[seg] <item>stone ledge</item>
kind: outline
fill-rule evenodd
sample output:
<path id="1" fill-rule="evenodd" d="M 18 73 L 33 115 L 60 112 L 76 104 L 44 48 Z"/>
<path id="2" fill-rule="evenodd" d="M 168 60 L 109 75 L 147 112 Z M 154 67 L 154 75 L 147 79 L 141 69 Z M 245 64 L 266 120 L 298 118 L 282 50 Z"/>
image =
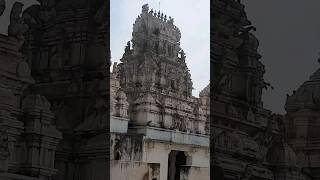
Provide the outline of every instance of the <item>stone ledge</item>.
<path id="1" fill-rule="evenodd" d="M 205 135 L 196 134 L 188 133 L 177 131 L 160 128 L 153 127 L 139 126 L 135 126 L 133 127 L 129 127 L 129 131 L 132 131 L 139 134 L 143 134 L 145 136 L 144 139 L 158 140 L 161 141 L 171 142 L 179 144 L 196 145 L 196 146 L 209 147 L 210 142 L 209 141 L 209 136 Z"/>
<path id="2" fill-rule="evenodd" d="M 10 54 L 14 56 L 22 57 L 22 55 L 19 51 L 20 47 L 21 47 L 22 43 L 20 42 L 15 38 L 1 34 L 0 35 L 0 52 L 2 52 L 6 54 Z"/>
<path id="3" fill-rule="evenodd" d="M 15 174 L 9 173 L 0 173 L 0 179 L 3 180 L 39 180 L 39 178 L 27 176 Z"/>

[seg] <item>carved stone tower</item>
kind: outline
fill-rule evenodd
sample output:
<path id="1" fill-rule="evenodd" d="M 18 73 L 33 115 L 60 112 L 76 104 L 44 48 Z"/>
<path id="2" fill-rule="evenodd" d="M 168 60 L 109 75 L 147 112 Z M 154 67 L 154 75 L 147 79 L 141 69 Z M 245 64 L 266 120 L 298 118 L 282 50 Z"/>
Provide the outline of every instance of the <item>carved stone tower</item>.
<path id="1" fill-rule="evenodd" d="M 210 130 L 211 134 L 212 169 L 211 174 L 213 179 L 256 179 L 277 179 L 281 180 L 298 179 L 304 178 L 300 170 L 295 163 L 296 157 L 294 152 L 285 140 L 284 125 L 285 121 L 283 116 L 274 114 L 263 107 L 262 98 L 262 89 L 271 86 L 262 79 L 265 72 L 264 66 L 260 60 L 261 57 L 258 52 L 259 42 L 251 31 L 255 29 L 247 18 L 244 6 L 240 1 L 230 0 L 215 0 L 213 13 L 213 51 L 212 58 L 214 76 L 212 80 L 213 90 L 212 94 Z"/>
<path id="2" fill-rule="evenodd" d="M 130 94 L 134 91 L 135 93 L 147 91 L 151 93 L 161 93 L 184 97 L 190 97 L 192 90 L 192 84 L 189 72 L 185 62 L 185 54 L 180 47 L 180 39 L 181 35 L 180 30 L 172 23 L 174 22 L 172 18 L 165 15 L 153 12 L 153 10 L 149 11 L 148 6 L 144 6 L 140 15 L 136 20 L 133 27 L 132 40 L 132 50 L 129 41 L 126 50 L 126 51 L 121 60 L 123 63 L 120 70 L 121 74 L 121 86 Z"/>
<path id="3" fill-rule="evenodd" d="M 287 99 L 285 107 L 287 113 L 286 116 L 287 122 L 286 120 L 288 130 L 287 133 L 289 143 L 293 148 L 297 154 L 297 162 L 299 166 L 303 168 L 307 173 L 308 171 L 313 179 L 320 179 L 320 172 L 319 170 L 320 166 L 319 155 L 320 153 L 319 148 L 320 144 L 319 142 L 320 134 L 319 130 L 320 124 L 319 122 L 320 118 L 320 95 L 319 91 L 320 85 L 320 68 L 316 72 L 311 75 L 309 79 L 301 85 L 298 89 L 293 91 L 292 95 L 287 95 Z"/>
<path id="4" fill-rule="evenodd" d="M 153 165 L 157 163 L 160 176 L 160 180 L 166 180 L 181 179 L 178 177 L 185 177 L 191 179 L 195 179 L 195 169 L 199 169 L 198 174 L 204 179 L 208 179 L 209 153 L 209 141 L 207 124 L 209 115 L 209 86 L 201 93 L 200 98 L 192 97 L 192 85 L 191 76 L 185 60 L 186 56 L 180 45 L 181 34 L 179 28 L 175 26 L 173 18 L 158 12 L 149 9 L 148 4 L 142 6 L 142 12 L 137 18 L 133 26 L 132 38 L 132 42 L 128 42 L 120 64 L 115 66 L 114 70 L 119 70 L 120 90 L 125 92 L 129 104 L 128 111 L 128 132 L 131 136 L 131 140 L 123 141 L 124 146 L 119 144 L 112 147 L 113 154 L 117 155 L 112 160 L 115 173 L 119 169 L 116 165 L 120 162 L 133 160 L 147 163 L 149 167 L 157 167 Z M 135 156 L 127 154 L 132 154 L 127 147 L 139 147 L 133 142 L 139 142 L 132 137 L 140 138 L 142 145 L 142 152 Z M 114 117 L 114 122 L 126 129 L 125 121 L 120 122 L 118 117 Z M 122 140 L 129 139 L 122 134 L 117 136 L 123 136 Z M 114 138 L 118 142 L 122 138 Z M 131 171 L 132 170 L 128 170 L 128 175 Z"/>
<path id="5" fill-rule="evenodd" d="M 170 16 L 168 20 L 166 15 L 150 11 L 147 5 L 144 5 L 141 13 L 133 25 L 132 42 L 132 49 L 129 41 L 126 47 L 124 55 L 121 60 L 120 69 L 120 85 L 127 94 L 130 105 L 129 112 L 132 117 L 132 123 L 139 125 L 145 125 L 149 122 L 144 121 L 140 117 L 143 113 L 136 113 L 137 108 L 145 106 L 144 103 L 154 103 L 150 108 L 159 113 L 164 110 L 164 103 L 170 104 L 168 98 L 176 98 L 186 102 L 188 104 L 192 102 L 192 83 L 189 71 L 185 61 L 186 56 L 184 52 L 180 47 L 180 40 L 181 34 L 178 28 L 173 24 L 174 20 Z M 158 127 L 164 127 L 171 128 L 173 122 L 167 122 L 165 117 L 155 120 L 148 125 L 154 125 Z M 189 114 L 193 109 L 188 109 Z"/>
<path id="6" fill-rule="evenodd" d="M 59 172 L 54 176 L 53 180 L 77 179 L 81 178 L 88 179 L 106 180 L 108 169 L 106 162 L 109 156 L 108 147 L 109 117 L 108 102 L 109 96 L 108 85 L 109 87 L 108 67 L 109 59 L 108 41 L 107 37 L 108 33 L 107 9 L 109 5 L 108 1 L 98 0 L 79 0 L 79 1 L 67 0 L 61 1 L 51 0 L 39 1 L 40 5 L 32 5 L 23 12 L 25 23 L 30 27 L 25 37 L 25 43 L 22 50 L 29 65 L 30 65 L 31 73 L 36 82 L 28 91 L 38 93 L 47 98 L 51 104 L 51 108 L 56 118 L 54 123 L 57 127 L 59 131 L 63 133 L 63 138 L 58 145 L 55 157 L 55 166 Z"/>

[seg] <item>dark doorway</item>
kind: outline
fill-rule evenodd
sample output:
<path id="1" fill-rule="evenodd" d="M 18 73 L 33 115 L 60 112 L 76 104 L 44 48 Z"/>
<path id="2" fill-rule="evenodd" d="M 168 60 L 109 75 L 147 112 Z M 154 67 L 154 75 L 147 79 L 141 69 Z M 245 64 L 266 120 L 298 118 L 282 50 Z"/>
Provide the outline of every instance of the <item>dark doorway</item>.
<path id="1" fill-rule="evenodd" d="M 180 171 L 179 167 L 185 165 L 186 165 L 186 158 L 187 160 L 185 153 L 182 151 L 171 151 L 168 158 L 168 180 L 180 180 Z"/>

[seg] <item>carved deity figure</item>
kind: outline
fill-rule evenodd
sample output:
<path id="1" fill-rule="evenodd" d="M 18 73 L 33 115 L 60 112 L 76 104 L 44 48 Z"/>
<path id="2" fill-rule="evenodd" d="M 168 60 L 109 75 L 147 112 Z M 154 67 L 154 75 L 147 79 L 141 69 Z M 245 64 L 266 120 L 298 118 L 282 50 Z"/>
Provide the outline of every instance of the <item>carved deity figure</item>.
<path id="1" fill-rule="evenodd" d="M 230 52 L 227 51 L 229 50 L 224 50 L 221 56 L 220 67 L 221 67 L 216 81 L 217 85 L 215 86 L 222 88 L 220 89 L 227 88 L 231 82 L 233 73 L 233 69 L 232 69 L 227 65 L 228 63 L 228 56 Z"/>
<path id="2" fill-rule="evenodd" d="M 170 15 L 169 18 L 168 23 L 172 25 L 173 25 L 174 21 L 174 20 Z"/>
<path id="3" fill-rule="evenodd" d="M 122 117 L 126 117 L 128 116 L 127 111 L 128 111 L 129 103 L 127 102 L 127 98 L 125 93 L 121 90 L 120 89 L 117 93 L 117 116 Z"/>
<path id="4" fill-rule="evenodd" d="M 0 0 L 0 16 L 3 14 L 6 8 L 6 4 L 5 0 Z"/>
<path id="5" fill-rule="evenodd" d="M 184 62 L 185 62 L 186 56 L 185 57 L 185 53 L 182 49 L 180 52 L 180 57 L 181 55 L 180 59 Z"/>
<path id="6" fill-rule="evenodd" d="M 142 13 L 148 13 L 149 9 L 149 5 L 148 4 L 144 4 L 142 7 Z"/>
<path id="7" fill-rule="evenodd" d="M 38 2 L 39 2 L 41 6 L 41 10 L 39 14 L 40 19 L 45 22 L 49 21 L 50 19 L 56 15 L 56 11 L 54 7 L 56 3 L 56 0 L 38 0 Z"/>
<path id="8" fill-rule="evenodd" d="M 119 67 L 117 63 L 118 62 L 114 62 L 112 69 L 111 77 L 112 76 L 115 80 L 118 76 L 119 74 L 120 69 L 119 71 Z"/>
<path id="9" fill-rule="evenodd" d="M 188 125 L 187 120 L 183 119 L 181 121 L 181 125 L 180 130 L 184 132 L 188 131 L 187 130 Z"/>
<path id="10" fill-rule="evenodd" d="M 131 48 L 131 44 L 129 40 L 127 43 L 127 46 L 125 48 L 125 54 L 129 53 Z"/>
<path id="11" fill-rule="evenodd" d="M 115 139 L 114 154 L 114 160 L 120 160 L 122 158 L 122 154 L 121 143 L 120 139 L 116 138 L 118 139 Z"/>
<path id="12" fill-rule="evenodd" d="M 15 37 L 21 40 L 22 38 L 23 40 L 23 35 L 28 29 L 28 25 L 24 24 L 23 18 L 20 16 L 22 12 L 22 7 L 23 9 L 24 4 L 19 2 L 15 2 L 13 5 L 10 16 L 10 24 L 8 28 L 8 35 L 14 37 Z"/>
<path id="13" fill-rule="evenodd" d="M 174 122 L 173 128 L 176 130 L 180 130 L 182 122 L 181 123 L 181 119 L 177 118 L 176 119 L 175 117 Z"/>

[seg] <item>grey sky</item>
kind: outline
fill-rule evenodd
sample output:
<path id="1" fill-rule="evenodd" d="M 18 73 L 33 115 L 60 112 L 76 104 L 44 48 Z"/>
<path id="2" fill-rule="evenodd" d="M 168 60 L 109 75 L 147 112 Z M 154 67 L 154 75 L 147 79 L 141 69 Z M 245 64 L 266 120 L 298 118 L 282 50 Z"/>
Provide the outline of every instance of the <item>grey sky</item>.
<path id="1" fill-rule="evenodd" d="M 186 61 L 191 73 L 191 77 L 194 84 L 193 96 L 198 96 L 199 92 L 208 85 L 210 77 L 210 5 L 210 0 L 111 0 L 111 16 L 110 14 L 111 22 L 111 58 L 113 62 L 119 62 L 119 59 L 123 56 L 125 44 L 132 39 L 132 32 L 133 24 L 138 15 L 141 13 L 141 6 L 148 2 L 150 9 L 152 8 L 158 11 L 160 1 L 160 10 L 165 14 L 174 18 L 175 24 L 180 30 L 182 35 L 181 40 L 181 46 L 184 50 L 186 54 Z"/>
<path id="2" fill-rule="evenodd" d="M 9 23 L 10 12 L 12 7 L 13 3 L 17 1 L 14 0 L 6 0 L 6 9 L 3 15 L 1 16 L 0 17 L 0 33 L 3 34 L 7 34 L 7 30 Z M 18 0 L 18 2 L 21 2 L 25 4 L 24 9 L 28 7 L 33 4 L 37 4 L 39 3 L 35 0 Z"/>
<path id="3" fill-rule="evenodd" d="M 256 34 L 260 42 L 259 51 L 262 56 L 262 61 L 266 66 L 266 72 L 265 79 L 271 83 L 276 89 L 265 92 L 263 98 L 265 107 L 279 113 L 284 113 L 284 106 L 287 93 L 291 95 L 293 90 L 297 89 L 302 83 L 308 79 L 310 75 L 320 67 L 318 60 L 320 49 L 320 22 L 318 19 L 320 13 L 319 9 L 320 5 L 320 0 L 309 0 L 305 1 L 297 0 L 283 0 L 279 1 L 269 0 L 262 1 L 252 0 L 245 0 L 241 1 L 246 5 L 247 16 L 257 28 Z"/>

